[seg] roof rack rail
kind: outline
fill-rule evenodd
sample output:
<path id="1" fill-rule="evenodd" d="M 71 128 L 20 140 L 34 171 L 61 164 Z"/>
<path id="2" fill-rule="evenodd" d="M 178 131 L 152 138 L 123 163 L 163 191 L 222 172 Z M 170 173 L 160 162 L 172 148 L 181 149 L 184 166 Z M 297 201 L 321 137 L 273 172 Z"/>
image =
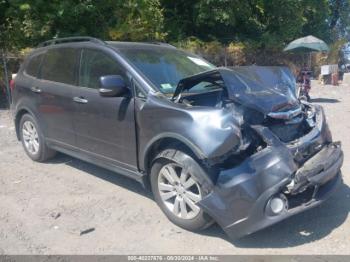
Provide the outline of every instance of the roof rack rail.
<path id="1" fill-rule="evenodd" d="M 77 37 L 71 37 L 59 38 L 46 41 L 39 44 L 38 47 L 43 47 L 47 46 L 52 45 L 63 43 L 76 42 L 84 42 L 88 41 L 91 42 L 105 45 L 105 42 L 97 38 L 90 37 L 84 36 L 79 36 Z"/>
<path id="2" fill-rule="evenodd" d="M 160 45 L 165 46 L 176 48 L 175 46 L 165 42 L 153 41 L 149 42 L 145 42 L 147 43 Z"/>

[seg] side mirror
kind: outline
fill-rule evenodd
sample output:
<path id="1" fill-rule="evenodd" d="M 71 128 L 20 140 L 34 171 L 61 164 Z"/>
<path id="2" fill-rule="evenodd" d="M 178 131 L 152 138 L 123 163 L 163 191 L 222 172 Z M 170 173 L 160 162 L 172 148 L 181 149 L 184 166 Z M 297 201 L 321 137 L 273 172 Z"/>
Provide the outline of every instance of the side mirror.
<path id="1" fill-rule="evenodd" d="M 129 92 L 129 89 L 128 89 L 124 80 L 120 75 L 106 75 L 108 76 L 104 76 L 100 77 L 100 83 L 99 92 L 101 96 L 106 97 L 119 97 L 123 96 Z"/>

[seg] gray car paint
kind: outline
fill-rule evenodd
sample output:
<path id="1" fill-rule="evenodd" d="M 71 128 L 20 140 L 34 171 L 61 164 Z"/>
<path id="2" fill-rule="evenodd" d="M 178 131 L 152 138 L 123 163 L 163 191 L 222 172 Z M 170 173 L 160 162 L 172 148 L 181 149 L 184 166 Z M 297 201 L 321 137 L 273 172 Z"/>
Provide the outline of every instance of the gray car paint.
<path id="1" fill-rule="evenodd" d="M 124 150 L 117 158 L 111 152 L 104 151 L 103 144 L 95 146 L 101 151 L 97 152 L 90 152 L 91 141 L 86 141 L 86 146 L 77 144 L 76 133 L 74 141 L 62 139 L 61 143 L 54 143 L 55 136 L 50 145 L 56 149 L 129 176 L 140 181 L 146 181 L 139 179 L 146 176 L 151 162 L 150 153 L 156 145 L 167 139 L 178 142 L 185 146 L 202 162 L 229 154 L 238 153 L 244 149 L 242 127 L 245 123 L 242 114 L 247 107 L 251 107 L 260 112 L 265 116 L 274 110 L 273 97 L 269 101 L 269 107 L 259 105 L 254 103 L 254 99 L 244 100 L 233 92 L 238 73 L 227 69 L 219 69 L 230 94 L 230 99 L 236 99 L 238 106 L 221 107 L 191 106 L 181 103 L 177 103 L 160 93 L 150 80 L 145 78 L 137 69 L 125 60 L 116 43 L 103 45 L 94 43 L 83 42 L 64 44 L 40 48 L 34 52 L 41 52 L 46 49 L 64 46 L 72 46 L 76 48 L 95 48 L 107 53 L 123 66 L 128 75 L 130 82 L 130 93 L 133 97 L 128 100 L 127 118 L 121 120 L 124 129 L 127 122 L 131 132 L 125 132 L 124 142 L 133 141 L 130 145 L 130 150 Z M 266 215 L 264 210 L 267 200 L 277 192 L 281 192 L 282 188 L 289 182 L 300 164 L 296 159 L 299 153 L 308 153 L 311 147 L 316 147 L 320 149 L 331 142 L 322 110 L 318 109 L 317 123 L 311 132 L 290 144 L 286 145 L 282 143 L 262 126 L 250 126 L 267 142 L 267 147 L 261 151 L 249 157 L 236 167 L 218 172 L 216 178 L 212 180 L 212 193 L 199 204 L 233 237 L 238 237 L 255 231 L 272 223 Z M 31 94 L 30 88 L 34 80 L 24 74 L 22 67 L 16 79 L 13 109 L 15 117 L 16 130 L 18 130 L 18 119 L 23 110 L 30 112 L 38 119 L 45 135 L 49 134 L 48 122 L 38 108 L 43 99 L 42 94 Z M 102 125 L 107 125 L 115 116 L 120 115 L 121 108 L 107 107 L 103 110 L 115 110 L 103 113 L 106 121 Z M 97 117 L 89 126 L 92 134 L 99 136 L 102 127 L 96 122 Z M 67 117 L 69 113 L 66 109 L 71 107 L 73 102 L 69 99 L 59 105 L 64 110 L 63 114 Z M 276 96 L 286 98 L 287 104 L 300 106 L 299 102 L 276 92 Z M 173 48 L 173 47 L 145 44 L 134 44 L 137 47 L 144 45 L 148 48 Z M 136 83 L 145 95 L 145 97 L 136 97 L 134 88 Z M 106 132 L 101 139 L 106 143 L 114 134 L 110 132 Z M 247 219 L 258 212 L 259 221 Z M 330 176 L 332 178 L 339 173 L 339 165 Z M 134 48 L 132 44 L 119 44 L 124 47 Z M 233 225 L 241 226 L 242 230 L 231 229 Z M 85 113 L 89 114 L 89 110 L 80 109 L 80 114 Z M 43 89 L 52 84 L 42 82 Z M 110 98 L 102 98 L 97 100 L 101 103 Z M 245 225 L 238 222 L 250 221 Z M 73 124 L 70 130 L 76 131 Z M 109 159 L 114 157 L 119 159 Z"/>

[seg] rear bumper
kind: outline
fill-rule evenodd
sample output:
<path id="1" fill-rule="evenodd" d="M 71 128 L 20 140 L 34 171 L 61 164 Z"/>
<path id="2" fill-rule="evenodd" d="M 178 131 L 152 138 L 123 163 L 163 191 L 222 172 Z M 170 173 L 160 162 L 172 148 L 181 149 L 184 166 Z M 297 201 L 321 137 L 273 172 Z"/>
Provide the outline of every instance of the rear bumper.
<path id="1" fill-rule="evenodd" d="M 237 167 L 222 171 L 212 192 L 198 203 L 224 230 L 232 238 L 239 238 L 257 231 L 305 210 L 315 207 L 330 197 L 342 180 L 340 171 L 343 161 L 343 155 L 340 144 L 328 142 L 323 133 L 325 129 L 319 129 L 319 133 L 314 140 L 318 144 L 322 143 L 323 148 L 301 166 L 296 164 L 294 151 L 271 136 L 271 142 L 268 147 L 248 158 Z M 269 207 L 270 200 L 274 197 L 282 195 L 288 205 L 278 214 L 271 213 Z"/>

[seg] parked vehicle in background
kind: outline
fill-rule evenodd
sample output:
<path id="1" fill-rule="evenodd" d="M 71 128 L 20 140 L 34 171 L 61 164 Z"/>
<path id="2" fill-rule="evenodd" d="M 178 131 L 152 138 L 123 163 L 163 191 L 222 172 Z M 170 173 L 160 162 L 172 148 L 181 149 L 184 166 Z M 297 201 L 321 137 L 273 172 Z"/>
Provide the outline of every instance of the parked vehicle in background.
<path id="1" fill-rule="evenodd" d="M 52 40 L 44 43 L 27 58 L 16 76 L 12 104 L 17 135 L 29 157 L 35 161 L 44 161 L 54 156 L 56 150 L 109 169 L 139 181 L 146 187 L 150 186 L 156 201 L 167 217 L 175 224 L 189 230 L 201 230 L 216 222 L 233 238 L 241 237 L 273 224 L 297 213 L 315 206 L 327 199 L 341 181 L 340 169 L 343 159 L 340 143 L 333 142 L 322 107 L 299 101 L 296 96 L 295 80 L 288 69 L 276 67 L 258 67 L 218 68 L 196 55 L 179 50 L 167 44 L 155 43 L 105 42 L 94 38 L 79 37 Z"/>

